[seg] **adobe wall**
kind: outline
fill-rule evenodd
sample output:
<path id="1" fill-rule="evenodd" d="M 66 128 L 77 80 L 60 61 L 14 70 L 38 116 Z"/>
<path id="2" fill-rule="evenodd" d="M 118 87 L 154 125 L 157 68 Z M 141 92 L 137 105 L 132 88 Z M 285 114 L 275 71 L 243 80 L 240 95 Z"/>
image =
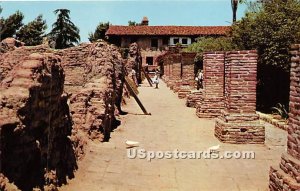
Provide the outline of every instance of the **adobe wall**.
<path id="1" fill-rule="evenodd" d="M 259 117 L 256 113 L 256 85 L 257 81 L 256 77 L 257 69 L 257 55 L 256 51 L 232 51 L 226 53 L 225 60 L 225 86 L 224 103 L 225 108 L 221 112 L 219 119 L 217 119 L 215 129 L 215 135 L 220 141 L 230 143 L 239 143 L 262 144 L 265 140 L 265 130 L 263 125 L 259 121 Z"/>
<path id="2" fill-rule="evenodd" d="M 87 138 L 103 141 L 108 140 L 112 129 L 117 125 L 116 115 L 120 112 L 117 108 L 121 104 L 124 74 L 124 63 L 118 48 L 103 42 L 85 44 L 62 50 L 54 50 L 43 46 L 14 48 L 13 50 L 0 54 L 1 67 L 6 69 L 1 71 L 0 102 L 1 160 L 0 171 L 11 181 L 23 190 L 32 190 L 33 186 L 43 189 L 52 189 L 66 182 L 66 177 L 73 178 L 73 171 L 77 168 L 76 159 L 82 159 Z M 6 178 L 1 178 L 0 182 L 2 187 L 2 179 L 6 183 Z M 30 54 L 33 52 L 41 52 L 38 54 Z"/>
<path id="3" fill-rule="evenodd" d="M 289 107 L 290 109 L 289 114 L 287 152 L 282 154 L 281 161 L 279 167 L 271 166 L 269 176 L 270 178 L 269 187 L 271 191 L 293 191 L 300 190 L 300 146 L 299 142 L 300 132 L 299 133 L 300 125 L 300 43 L 291 47 L 292 62 L 290 72 L 290 100 Z"/>
<path id="4" fill-rule="evenodd" d="M 60 184 L 66 182 L 66 176 L 73 177 L 73 172 L 77 167 L 75 154 L 71 140 L 68 138 L 72 133 L 72 120 L 67 102 L 67 97 L 63 92 L 65 74 L 61 65 L 60 58 L 52 54 L 41 54 L 35 53 L 28 56 L 24 57 L 12 68 L 1 82 L 0 89 L 0 106 L 1 156 L 0 171 L 18 186 L 22 190 L 30 190 L 41 185 L 50 185 L 55 182 Z M 45 177 L 50 170 L 55 170 L 55 175 L 46 182 Z"/>

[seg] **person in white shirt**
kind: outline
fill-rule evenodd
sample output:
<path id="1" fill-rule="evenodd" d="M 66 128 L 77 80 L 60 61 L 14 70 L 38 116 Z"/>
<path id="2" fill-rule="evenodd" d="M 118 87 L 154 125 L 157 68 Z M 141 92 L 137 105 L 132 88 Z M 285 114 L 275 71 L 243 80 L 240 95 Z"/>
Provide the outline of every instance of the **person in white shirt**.
<path id="1" fill-rule="evenodd" d="M 197 77 L 197 90 L 201 89 L 199 88 L 203 89 L 203 74 L 202 70 L 199 70 L 196 77 Z"/>

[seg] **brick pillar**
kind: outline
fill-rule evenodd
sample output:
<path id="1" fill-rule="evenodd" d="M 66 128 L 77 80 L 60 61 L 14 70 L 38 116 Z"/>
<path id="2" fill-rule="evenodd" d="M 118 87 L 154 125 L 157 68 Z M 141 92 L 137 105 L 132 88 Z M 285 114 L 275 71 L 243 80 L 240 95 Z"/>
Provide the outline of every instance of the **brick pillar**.
<path id="1" fill-rule="evenodd" d="M 166 71 L 167 77 L 165 78 L 167 86 L 170 87 L 171 82 L 170 81 L 172 77 L 172 57 L 169 53 L 168 55 L 165 55 L 164 58 L 164 64 L 166 67 Z"/>
<path id="2" fill-rule="evenodd" d="M 287 147 L 287 153 L 284 153 L 281 158 L 280 168 L 278 167 L 271 167 L 270 172 L 270 178 L 269 187 L 271 191 L 293 191 L 300 190 L 300 144 L 299 140 L 300 136 L 300 83 L 300 44 L 296 45 L 293 45 L 291 53 L 292 55 L 291 63 L 290 88 L 290 101 L 289 106 L 290 110 L 289 115 L 289 122 Z"/>
<path id="3" fill-rule="evenodd" d="M 265 139 L 265 130 L 263 125 L 259 121 L 259 117 L 256 113 L 256 85 L 257 81 L 256 77 L 257 69 L 257 52 L 252 50 L 253 51 L 234 51 L 226 53 L 225 68 L 225 109 L 221 111 L 221 116 L 217 119 L 215 129 L 215 136 L 223 142 L 235 143 L 263 144 Z"/>
<path id="4" fill-rule="evenodd" d="M 164 74 L 163 78 L 166 83 L 169 79 L 170 74 L 169 63 L 167 59 L 168 59 L 168 55 L 165 55 L 163 59 L 164 70 Z"/>
<path id="5" fill-rule="evenodd" d="M 175 53 L 177 54 L 172 54 L 172 75 L 171 80 L 172 80 L 170 88 L 173 89 L 174 92 L 177 92 L 181 84 L 181 54 Z"/>
<path id="6" fill-rule="evenodd" d="M 203 61 L 204 85 L 204 91 L 203 100 L 201 103 L 197 103 L 196 108 L 196 113 L 199 118 L 214 118 L 220 115 L 221 111 L 224 107 L 224 52 L 205 52 L 203 56 L 204 60 Z"/>
<path id="7" fill-rule="evenodd" d="M 194 81 L 195 76 L 194 71 L 195 63 L 195 59 L 196 53 L 181 53 L 181 57 L 182 57 L 181 61 L 182 65 L 182 78 L 186 83 L 192 87 L 195 85 L 195 79 Z"/>
<path id="8" fill-rule="evenodd" d="M 195 79 L 194 81 L 195 76 L 194 71 L 195 63 L 195 59 L 196 53 L 192 53 L 182 52 L 181 55 L 182 76 L 182 80 L 181 85 L 178 91 L 178 97 L 181 99 L 186 98 L 191 92 L 195 85 Z"/>

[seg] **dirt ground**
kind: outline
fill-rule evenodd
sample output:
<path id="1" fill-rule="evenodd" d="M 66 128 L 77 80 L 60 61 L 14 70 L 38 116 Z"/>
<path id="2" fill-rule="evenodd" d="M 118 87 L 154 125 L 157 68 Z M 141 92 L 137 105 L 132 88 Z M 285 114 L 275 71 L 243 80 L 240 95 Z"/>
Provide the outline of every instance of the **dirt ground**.
<path id="1" fill-rule="evenodd" d="M 139 89 L 140 93 L 139 96 L 147 110 L 152 113 L 151 117 L 143 114 L 133 98 L 128 103 L 123 109 L 129 113 L 121 117 L 121 124 L 111 135 L 110 141 L 106 143 L 94 142 L 90 143 L 86 156 L 79 164 L 79 169 L 75 174 L 75 178 L 69 181 L 68 185 L 62 186 L 60 190 L 65 191 L 132 190 L 169 190 L 202 190 L 200 191 L 212 190 L 233 191 L 238 190 L 245 191 L 268 190 L 269 169 L 271 165 L 279 165 L 281 153 L 286 149 L 286 142 L 287 132 L 266 124 L 266 145 L 242 145 L 224 144 L 218 141 L 214 136 L 214 120 L 198 119 L 193 108 L 186 108 L 184 100 L 179 100 L 175 94 L 167 88 L 162 81 L 159 89 L 148 87 L 146 83 Z M 184 151 L 203 151 L 214 145 L 220 145 L 220 152 L 227 151 L 255 151 L 255 159 L 155 159 L 150 162 L 144 159 L 128 159 L 125 141 L 132 140 L 140 142 L 140 147 L 149 151 L 172 151 L 176 149 Z"/>

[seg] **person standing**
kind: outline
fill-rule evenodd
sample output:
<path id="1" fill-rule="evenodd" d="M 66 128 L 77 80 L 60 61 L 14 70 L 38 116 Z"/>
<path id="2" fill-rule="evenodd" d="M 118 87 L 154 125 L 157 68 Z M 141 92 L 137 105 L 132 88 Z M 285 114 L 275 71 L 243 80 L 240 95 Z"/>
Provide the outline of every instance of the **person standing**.
<path id="1" fill-rule="evenodd" d="M 196 77 L 197 79 L 197 90 L 202 89 L 203 89 L 203 74 L 202 70 L 199 70 Z"/>
<path id="2" fill-rule="evenodd" d="M 159 80 L 159 76 L 157 72 L 155 72 L 155 75 L 153 79 L 153 83 L 155 84 L 155 89 L 158 89 Z"/>

